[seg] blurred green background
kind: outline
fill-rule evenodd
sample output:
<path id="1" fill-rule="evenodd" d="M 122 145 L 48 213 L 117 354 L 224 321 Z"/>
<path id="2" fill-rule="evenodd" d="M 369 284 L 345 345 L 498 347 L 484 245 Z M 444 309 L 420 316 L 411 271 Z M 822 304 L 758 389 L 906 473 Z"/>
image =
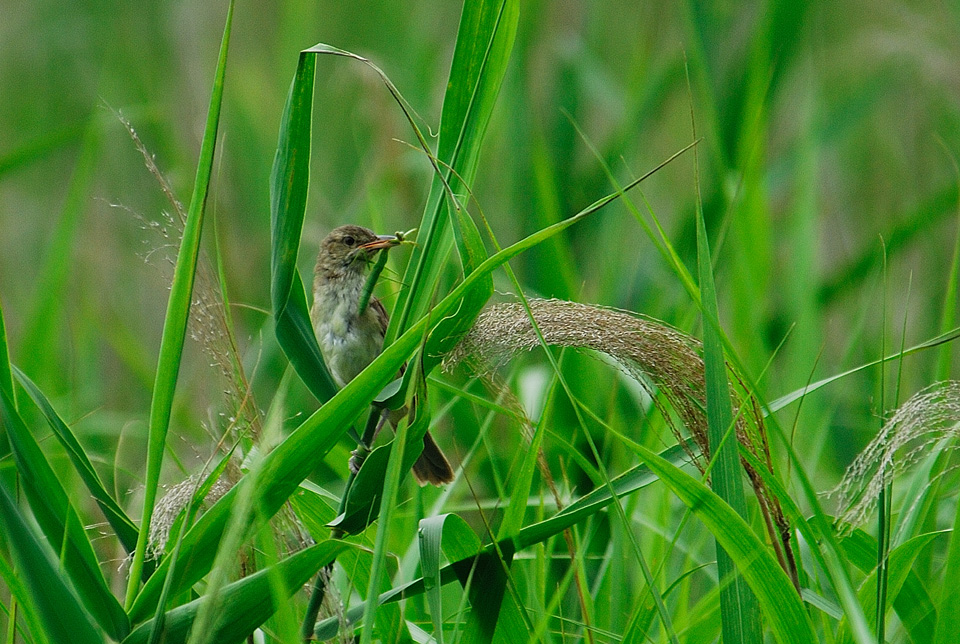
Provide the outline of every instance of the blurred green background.
<path id="1" fill-rule="evenodd" d="M 593 2 L 532 0 L 524 3 L 511 66 L 486 142 L 474 195 L 504 245 L 569 215 L 614 189 L 591 145 L 622 183 L 643 173 L 692 140 L 691 107 L 698 125 L 702 201 L 716 259 L 722 321 L 741 357 L 770 399 L 899 347 L 929 339 L 940 331 L 957 226 L 957 157 L 960 152 L 960 6 L 939 2 Z M 189 198 L 225 10 L 223 2 L 3 2 L 0 33 L 0 292 L 14 361 L 35 378 L 100 458 L 117 469 L 138 472 L 176 234 L 162 214 L 172 210 L 117 116 L 128 118 L 183 203 Z M 218 156 L 205 239 L 209 252 L 218 237 L 239 340 L 266 405 L 284 367 L 269 325 L 269 180 L 281 111 L 300 50 L 321 41 L 366 56 L 382 67 L 427 124 L 437 124 L 460 11 L 458 2 L 239 2 L 228 68 Z M 353 221 L 390 233 L 417 225 L 426 199 L 431 171 L 401 114 L 372 73 L 353 62 L 323 58 L 318 67 L 312 184 L 301 267 L 309 275 L 317 242 L 334 226 Z M 644 313 L 695 332 L 696 308 L 632 215 L 615 203 L 553 243 L 520 257 L 513 265 L 528 293 L 602 304 Z M 875 369 L 839 382 L 806 406 L 797 445 L 824 490 L 877 428 L 879 373 Z M 174 447 L 189 470 L 206 456 L 204 426 L 211 434 L 223 389 L 195 342 L 187 347 L 174 418 Z M 697 194 L 692 154 L 687 154 L 643 185 L 644 195 L 689 269 L 695 268 L 694 215 Z M 617 374 L 590 361 L 571 360 L 582 376 L 573 383 L 585 399 L 607 400 L 619 390 Z M 933 351 L 907 360 L 900 391 L 909 394 L 950 372 Z M 123 491 L 138 484 L 133 474 L 114 482 Z M 885 283 L 880 269 L 884 246 L 888 257 Z M 394 252 L 394 270 L 406 258 Z"/>

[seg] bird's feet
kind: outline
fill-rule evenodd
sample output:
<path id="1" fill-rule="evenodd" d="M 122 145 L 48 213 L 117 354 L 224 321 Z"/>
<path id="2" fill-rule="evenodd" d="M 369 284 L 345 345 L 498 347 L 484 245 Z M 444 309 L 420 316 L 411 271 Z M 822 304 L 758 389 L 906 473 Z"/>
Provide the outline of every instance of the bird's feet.
<path id="1" fill-rule="evenodd" d="M 359 444 L 357 448 L 351 452 L 351 457 L 349 460 L 349 467 L 350 471 L 353 475 L 357 475 L 364 461 L 371 451 L 365 445 Z"/>

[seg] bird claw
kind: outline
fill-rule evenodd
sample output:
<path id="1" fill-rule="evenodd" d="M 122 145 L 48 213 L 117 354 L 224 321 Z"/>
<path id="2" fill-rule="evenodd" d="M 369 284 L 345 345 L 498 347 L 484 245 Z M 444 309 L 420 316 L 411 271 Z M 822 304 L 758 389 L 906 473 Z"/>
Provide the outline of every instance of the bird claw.
<path id="1" fill-rule="evenodd" d="M 348 464 L 350 471 L 353 475 L 357 475 L 365 459 L 370 452 L 368 448 L 362 445 L 360 445 L 351 452 L 351 457 Z"/>

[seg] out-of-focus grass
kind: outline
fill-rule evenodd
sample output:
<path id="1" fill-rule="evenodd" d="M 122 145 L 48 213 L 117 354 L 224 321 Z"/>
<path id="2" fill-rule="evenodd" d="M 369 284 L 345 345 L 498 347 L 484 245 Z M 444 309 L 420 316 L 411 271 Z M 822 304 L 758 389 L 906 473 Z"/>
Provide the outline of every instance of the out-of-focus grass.
<path id="1" fill-rule="evenodd" d="M 721 326 L 767 400 L 881 355 L 883 331 L 912 345 L 938 334 L 954 316 L 952 295 L 958 183 L 951 157 L 960 157 L 960 86 L 955 75 L 960 14 L 941 3 L 771 2 L 748 6 L 724 3 L 549 2 L 524 2 L 511 61 L 482 150 L 473 193 L 503 246 L 569 216 L 613 189 L 592 144 L 622 185 L 689 142 L 691 103 L 704 140 L 699 146 L 704 217 L 713 255 Z M 177 234 L 160 213 L 171 209 L 112 110 L 119 110 L 133 124 L 182 200 L 188 203 L 224 9 L 218 4 L 69 3 L 42 0 L 4 8 L 0 39 L 0 288 L 11 358 L 44 391 L 76 434 L 105 485 L 132 517 L 140 512 L 147 417 Z M 209 208 L 215 217 L 237 339 L 258 400 L 270 404 L 286 364 L 270 322 L 269 176 L 283 104 L 300 50 L 321 41 L 364 55 L 383 68 L 428 125 L 437 126 L 456 33 L 458 4 L 379 0 L 358 11 L 347 3 L 294 1 L 237 10 Z M 354 221 L 390 232 L 416 226 L 427 200 L 432 168 L 375 75 L 321 56 L 317 73 L 311 182 L 299 270 L 309 276 L 316 243 L 335 225 Z M 556 538 L 516 556 L 514 593 L 550 642 L 612 632 L 641 639 L 647 623 L 658 624 L 629 541 L 613 519 L 598 514 L 573 529 L 574 565 L 565 540 Z M 641 311 L 700 336 L 697 308 L 630 212 L 616 204 L 511 262 L 525 292 Z M 430 388 L 441 444 L 460 461 L 483 436 L 463 475 L 470 483 L 445 492 L 407 490 L 394 515 L 387 549 L 400 554 L 416 549 L 417 518 L 438 511 L 457 511 L 478 533 L 497 532 L 520 468 L 521 429 L 515 421 L 452 395 L 449 388 Z M 828 491 L 877 428 L 878 401 L 907 395 L 953 373 L 956 363 L 949 346 L 905 358 L 901 377 L 888 370 L 884 397 L 878 368 L 846 377 L 778 413 L 777 419 L 817 493 Z M 719 633 L 712 539 L 666 490 L 655 486 L 623 500 L 681 641 L 708 641 Z M 531 354 L 513 365 L 508 382 L 534 418 L 547 418 L 544 452 L 564 500 L 596 485 L 574 455 L 592 459 L 583 430 L 590 431 L 612 475 L 636 463 L 636 454 L 588 414 L 583 425 L 541 356 Z M 222 386 L 197 344 L 188 342 L 172 413 L 170 452 L 160 481 L 175 482 L 200 468 L 225 423 Z M 575 398 L 613 429 L 656 451 L 672 439 L 645 399 L 617 370 L 572 351 L 557 357 Z M 697 266 L 693 158 L 683 157 L 643 185 L 643 195 L 690 272 Z M 946 474 L 912 532 L 895 538 L 891 548 L 954 523 L 937 517 L 954 509 L 955 477 Z M 317 404 L 298 382 L 286 402 L 285 429 L 296 427 Z M 69 462 L 35 410 L 20 410 L 55 463 Z M 93 542 L 114 591 L 122 585 L 117 544 Z M 524 519 L 530 523 L 552 514 L 552 495 L 536 480 Z M 920 571 L 945 554 L 956 568 L 958 546 L 938 538 L 918 554 Z M 812 512 L 782 449 L 773 441 L 779 472 L 805 512 Z M 925 488 L 925 469 L 893 485 L 893 508 L 905 507 L 904 490 Z M 389 259 L 395 282 L 381 289 L 391 305 L 409 257 L 396 250 Z M 313 478 L 336 490 L 343 463 L 319 464 Z M 443 378 L 479 397 L 496 396 L 457 372 Z M 450 586 L 443 588 L 443 610 L 453 612 L 462 598 Z M 920 574 L 934 603 L 955 610 L 940 598 L 941 585 Z M 880 275 L 881 237 L 887 246 L 886 293 Z M 15 469 L 4 438 L 0 473 Z M 836 624 L 818 612 L 813 624 L 834 633 Z M 892 621 L 887 636 L 904 642 L 904 631 Z M 495 288 L 510 292 L 514 286 L 498 274 Z M 213 255 L 212 227 L 206 228 L 204 246 Z M 83 489 L 78 477 L 67 474 L 63 484 Z M 683 61 L 687 59 L 693 83 L 688 94 Z M 84 519 L 99 520 L 91 501 Z"/>

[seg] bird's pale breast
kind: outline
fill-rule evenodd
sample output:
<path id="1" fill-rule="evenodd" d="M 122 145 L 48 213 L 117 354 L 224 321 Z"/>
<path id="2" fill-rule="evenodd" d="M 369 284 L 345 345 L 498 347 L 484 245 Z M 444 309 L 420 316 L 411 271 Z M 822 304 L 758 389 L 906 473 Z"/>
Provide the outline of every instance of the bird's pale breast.
<path id="1" fill-rule="evenodd" d="M 316 290 L 312 315 L 315 332 L 326 363 L 338 385 L 342 387 L 352 379 L 378 356 L 382 348 L 383 332 L 375 313 L 371 307 L 367 308 L 362 315 L 358 316 L 358 304 L 363 286 L 363 280 L 345 280 L 335 288 L 330 284 Z"/>

